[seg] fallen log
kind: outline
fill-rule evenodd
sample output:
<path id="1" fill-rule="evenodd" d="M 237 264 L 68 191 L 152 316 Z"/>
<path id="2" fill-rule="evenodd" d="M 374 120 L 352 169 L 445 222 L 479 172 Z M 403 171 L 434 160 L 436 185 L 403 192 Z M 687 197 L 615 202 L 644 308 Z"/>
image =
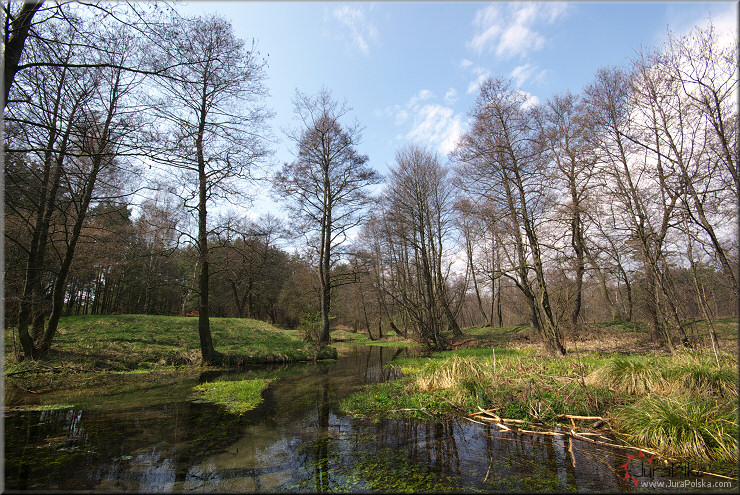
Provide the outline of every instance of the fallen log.
<path id="1" fill-rule="evenodd" d="M 575 420 L 599 420 L 604 421 L 604 418 L 599 416 L 584 416 L 574 415 L 564 414 L 560 414 L 555 417 L 559 418 L 563 418 Z"/>

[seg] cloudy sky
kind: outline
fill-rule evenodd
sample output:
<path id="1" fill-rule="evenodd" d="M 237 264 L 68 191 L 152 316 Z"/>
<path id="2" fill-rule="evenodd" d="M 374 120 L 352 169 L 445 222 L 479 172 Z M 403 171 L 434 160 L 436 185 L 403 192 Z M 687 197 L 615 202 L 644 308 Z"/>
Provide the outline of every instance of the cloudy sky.
<path id="1" fill-rule="evenodd" d="M 273 2 L 232 1 L 226 2 L 187 2 L 178 8 L 185 15 L 217 13 L 231 21 L 238 36 L 246 40 L 257 39 L 259 51 L 269 55 L 268 84 L 271 94 L 269 104 L 276 113 L 273 125 L 277 139 L 275 163 L 291 161 L 290 145 L 279 129 L 294 126 L 291 101 L 296 89 L 313 95 L 324 85 L 340 100 L 346 99 L 354 117 L 365 127 L 359 151 L 370 156 L 370 163 L 383 174 L 394 161 L 395 150 L 408 141 L 416 142 L 445 155 L 452 149 L 458 135 L 466 129 L 468 114 L 476 96 L 479 82 L 489 76 L 509 76 L 521 90 L 530 94 L 534 101 L 544 102 L 553 94 L 570 90 L 577 93 L 590 81 L 599 67 L 624 63 L 642 47 L 648 48 L 664 41 L 668 29 L 681 34 L 711 18 L 715 25 L 736 33 L 737 6 L 735 2 L 622 2 L 541 3 L 467 2 Z"/>

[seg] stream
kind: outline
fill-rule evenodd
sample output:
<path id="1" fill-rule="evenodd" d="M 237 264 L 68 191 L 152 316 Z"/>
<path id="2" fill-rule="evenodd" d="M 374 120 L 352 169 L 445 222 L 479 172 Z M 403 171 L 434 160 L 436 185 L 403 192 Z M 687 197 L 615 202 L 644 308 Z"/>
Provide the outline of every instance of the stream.
<path id="1" fill-rule="evenodd" d="M 674 491 L 716 489 L 723 480 L 691 472 L 691 466 L 658 466 L 658 461 L 626 456 L 637 452 L 605 447 L 562 437 L 501 432 L 494 426 L 476 424 L 463 419 L 429 420 L 396 419 L 376 421 L 355 419 L 340 412 L 339 401 L 363 385 L 396 378 L 395 371 L 384 366 L 407 350 L 372 346 L 342 346 L 338 361 L 255 367 L 251 370 L 156 376 L 122 375 L 116 387 L 91 387 L 80 393 L 29 394 L 6 381 L 4 429 L 5 453 L 5 491 L 29 490 L 167 492 L 195 491 L 214 492 L 322 492 L 419 491 L 424 492 L 529 491 L 661 491 Z M 264 401 L 255 409 L 242 415 L 227 414 L 222 406 L 192 402 L 192 386 L 216 379 L 245 379 L 260 376 L 276 377 L 263 394 Z M 71 404 L 65 408 L 41 410 L 32 407 L 47 404 Z M 735 481 L 726 490 L 735 491 Z"/>

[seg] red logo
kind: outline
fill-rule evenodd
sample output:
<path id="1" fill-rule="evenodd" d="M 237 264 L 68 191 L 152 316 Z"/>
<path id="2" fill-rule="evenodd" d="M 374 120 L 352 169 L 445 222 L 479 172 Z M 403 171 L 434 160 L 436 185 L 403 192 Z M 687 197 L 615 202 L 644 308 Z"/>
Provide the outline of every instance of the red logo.
<path id="1" fill-rule="evenodd" d="M 628 461 L 624 464 L 619 466 L 619 468 L 624 468 L 625 472 L 624 479 L 625 481 L 629 480 L 633 481 L 637 488 L 639 484 L 639 479 L 631 474 L 629 468 L 630 463 L 633 459 L 638 458 L 644 458 L 650 466 L 652 464 L 653 456 L 647 457 L 640 449 L 638 456 L 627 454 Z"/>

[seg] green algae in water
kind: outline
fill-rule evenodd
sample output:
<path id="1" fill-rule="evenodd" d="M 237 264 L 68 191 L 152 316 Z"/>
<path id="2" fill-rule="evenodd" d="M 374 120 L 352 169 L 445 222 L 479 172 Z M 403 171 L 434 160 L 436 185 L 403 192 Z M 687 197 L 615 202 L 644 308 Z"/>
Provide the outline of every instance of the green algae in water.
<path id="1" fill-rule="evenodd" d="M 456 476 L 439 472 L 409 457 L 408 453 L 403 449 L 388 447 L 377 449 L 359 449 L 342 455 L 335 445 L 338 440 L 331 438 L 324 438 L 302 444 L 298 450 L 310 460 L 297 475 L 301 480 L 282 486 L 279 491 L 318 492 L 368 492 L 408 493 L 451 492 L 458 491 L 461 486 L 461 479 Z"/>
<path id="2" fill-rule="evenodd" d="M 262 401 L 262 392 L 269 384 L 272 381 L 268 379 L 253 379 L 249 380 L 229 381 L 217 381 L 200 384 L 194 388 L 197 395 L 193 402 L 207 402 L 225 406 L 228 412 L 236 414 L 241 414 L 256 408 Z"/>

